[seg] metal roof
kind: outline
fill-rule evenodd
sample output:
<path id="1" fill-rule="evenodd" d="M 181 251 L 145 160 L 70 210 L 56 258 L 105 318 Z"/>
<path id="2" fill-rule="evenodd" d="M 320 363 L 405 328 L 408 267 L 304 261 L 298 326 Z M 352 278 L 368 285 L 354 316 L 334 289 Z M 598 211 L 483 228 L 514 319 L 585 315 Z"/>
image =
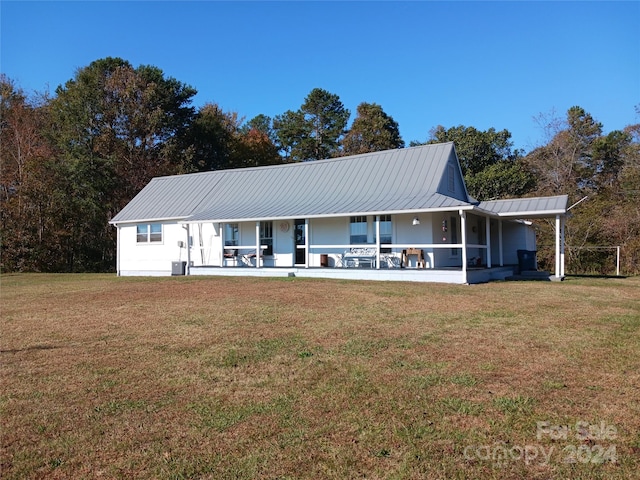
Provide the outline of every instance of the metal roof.
<path id="1" fill-rule="evenodd" d="M 324 217 L 369 214 L 394 214 L 398 213 L 478 208 L 477 202 L 467 195 L 453 142 L 356 155 L 325 160 L 261 167 L 216 171 L 154 178 L 130 203 L 111 220 L 111 224 L 174 220 L 185 222 L 220 222 Z M 566 196 L 529 199 L 482 202 L 478 207 L 486 213 L 501 216 L 533 217 L 523 214 L 534 210 L 539 215 L 566 208 Z M 453 165 L 461 187 L 450 193 L 447 165 Z"/>
<path id="2" fill-rule="evenodd" d="M 109 223 L 122 223 L 174 219 L 192 222 L 315 217 L 373 213 L 392 213 L 469 206 L 467 191 L 443 194 L 439 192 L 448 162 L 453 162 L 459 171 L 454 145 L 450 142 L 316 161 L 261 167 L 228 170 L 155 178 L 120 212 Z"/>
<path id="3" fill-rule="evenodd" d="M 540 197 L 484 201 L 479 203 L 478 208 L 486 211 L 500 217 L 523 218 L 530 218 L 554 215 L 565 214 L 567 210 L 568 195 L 558 195 L 560 196 Z"/>

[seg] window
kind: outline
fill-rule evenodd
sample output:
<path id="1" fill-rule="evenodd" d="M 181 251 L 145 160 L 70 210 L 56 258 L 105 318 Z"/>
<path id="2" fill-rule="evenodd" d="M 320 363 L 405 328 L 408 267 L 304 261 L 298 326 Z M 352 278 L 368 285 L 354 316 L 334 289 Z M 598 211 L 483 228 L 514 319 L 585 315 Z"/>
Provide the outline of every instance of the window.
<path id="1" fill-rule="evenodd" d="M 160 224 L 151 224 L 150 227 L 150 242 L 161 242 L 162 240 L 162 225 Z"/>
<path id="2" fill-rule="evenodd" d="M 269 256 L 273 255 L 273 222 L 270 221 L 266 222 L 260 222 L 260 245 L 267 245 L 267 248 L 262 251 L 262 255 Z"/>
<path id="3" fill-rule="evenodd" d="M 367 244 L 367 216 L 351 216 L 350 219 L 350 244 Z"/>
<path id="4" fill-rule="evenodd" d="M 237 246 L 239 239 L 239 229 L 237 223 L 230 224 L 225 224 L 224 238 L 225 246 Z"/>
<path id="5" fill-rule="evenodd" d="M 457 244 L 458 242 L 458 235 L 457 228 L 456 217 L 452 216 L 450 217 L 451 243 L 453 244 Z M 451 251 L 451 256 L 458 256 L 459 250 L 458 248 L 452 248 Z"/>
<path id="6" fill-rule="evenodd" d="M 149 224 L 137 225 L 137 243 L 162 243 L 162 224 L 156 223 L 158 224 Z"/>
<path id="7" fill-rule="evenodd" d="M 388 244 L 392 243 L 392 226 L 391 215 L 381 215 L 379 220 L 380 224 L 380 244 Z"/>

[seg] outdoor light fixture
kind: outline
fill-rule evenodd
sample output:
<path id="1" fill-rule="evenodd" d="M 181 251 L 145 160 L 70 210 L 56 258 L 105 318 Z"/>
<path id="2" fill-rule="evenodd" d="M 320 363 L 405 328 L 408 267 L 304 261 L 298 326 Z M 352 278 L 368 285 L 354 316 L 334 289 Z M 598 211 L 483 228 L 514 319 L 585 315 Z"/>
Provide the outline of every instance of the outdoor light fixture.
<path id="1" fill-rule="evenodd" d="M 412 224 L 413 226 L 420 225 L 420 220 L 417 216 L 413 218 Z"/>

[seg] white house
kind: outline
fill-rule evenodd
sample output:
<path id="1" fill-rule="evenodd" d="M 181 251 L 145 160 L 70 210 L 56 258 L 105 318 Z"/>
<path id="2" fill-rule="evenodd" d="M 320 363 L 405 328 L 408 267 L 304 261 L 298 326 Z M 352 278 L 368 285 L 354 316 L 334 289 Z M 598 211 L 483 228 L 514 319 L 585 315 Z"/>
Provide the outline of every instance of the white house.
<path id="1" fill-rule="evenodd" d="M 504 278 L 519 268 L 533 268 L 530 253 L 536 249 L 535 233 L 528 219 L 548 217 L 556 218 L 556 278 L 564 276 L 564 218 L 567 212 L 567 195 L 479 202 L 468 196 L 453 143 L 442 143 L 318 161 L 180 175 L 154 178 L 111 222 L 117 229 L 117 275 L 271 275 L 473 283 Z"/>

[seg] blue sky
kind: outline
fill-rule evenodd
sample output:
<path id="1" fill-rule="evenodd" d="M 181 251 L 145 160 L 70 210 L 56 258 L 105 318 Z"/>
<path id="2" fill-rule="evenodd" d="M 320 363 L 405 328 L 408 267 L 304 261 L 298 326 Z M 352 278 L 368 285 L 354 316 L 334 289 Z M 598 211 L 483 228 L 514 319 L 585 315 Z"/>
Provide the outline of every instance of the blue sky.
<path id="1" fill-rule="evenodd" d="M 506 129 L 512 133 L 515 147 L 528 151 L 545 140 L 533 117 L 554 111 L 562 117 L 570 106 L 579 105 L 604 124 L 605 133 L 640 121 L 634 108 L 640 101 L 640 2 L 494 2 L 393 2 L 333 1 L 317 2 L 111 1 L 40 2 L 2 0 L 0 69 L 26 91 L 54 91 L 57 86 L 72 78 L 76 70 L 102 57 L 119 56 L 135 65 L 154 65 L 173 77 L 198 89 L 194 105 L 214 102 L 249 119 L 260 113 L 273 116 L 299 108 L 310 91 L 317 86 L 338 95 L 354 119 L 359 102 L 377 103 L 398 122 L 404 141 L 426 140 L 430 129 L 438 125 Z"/>

